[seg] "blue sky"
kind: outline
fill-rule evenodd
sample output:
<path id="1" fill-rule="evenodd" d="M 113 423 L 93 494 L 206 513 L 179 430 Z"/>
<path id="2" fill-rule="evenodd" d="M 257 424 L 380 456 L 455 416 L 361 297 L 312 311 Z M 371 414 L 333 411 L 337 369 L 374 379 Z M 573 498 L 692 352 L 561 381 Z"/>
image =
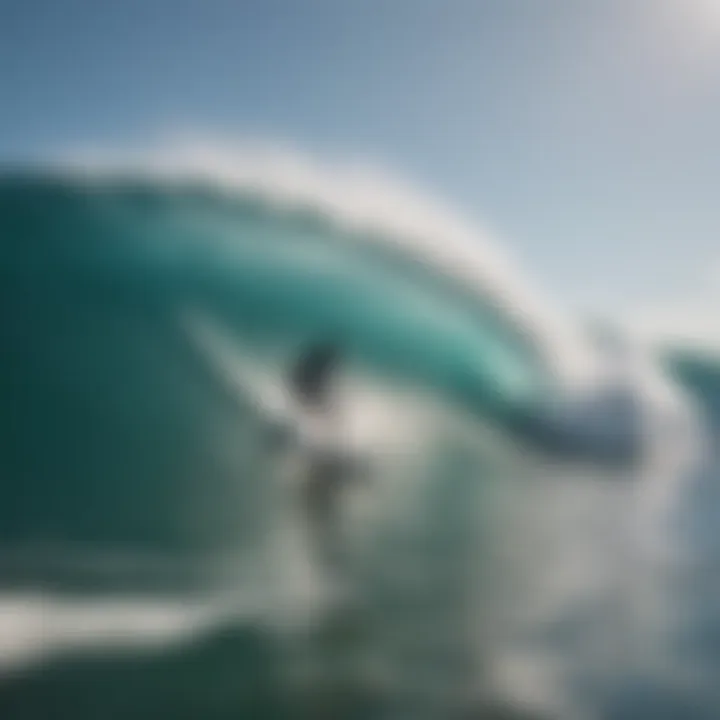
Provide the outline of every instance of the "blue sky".
<path id="1" fill-rule="evenodd" d="M 278 138 L 304 148 L 372 155 L 450 201 L 494 230 L 541 284 L 572 305 L 617 309 L 691 289 L 702 281 L 707 268 L 720 269 L 720 0 L 62 0 L 0 0 L 0 159 L 35 156 L 81 143 L 116 145 L 141 141 L 168 128 Z"/>

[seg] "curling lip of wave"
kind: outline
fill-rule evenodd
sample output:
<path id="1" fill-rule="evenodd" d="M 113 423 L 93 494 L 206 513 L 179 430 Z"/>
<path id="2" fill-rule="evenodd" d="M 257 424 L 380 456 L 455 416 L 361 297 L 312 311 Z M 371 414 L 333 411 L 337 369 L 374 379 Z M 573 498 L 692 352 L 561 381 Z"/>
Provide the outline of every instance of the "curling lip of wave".
<path id="1" fill-rule="evenodd" d="M 230 193 L 248 193 L 282 209 L 312 210 L 343 229 L 362 231 L 364 240 L 389 245 L 430 269 L 451 279 L 469 293 L 498 308 L 508 323 L 530 338 L 549 369 L 557 372 L 562 383 L 583 386 L 596 380 L 598 369 L 595 356 L 571 319 L 556 309 L 519 274 L 507 257 L 486 236 L 436 200 L 408 186 L 386 172 L 365 163 L 320 163 L 298 152 L 268 143 L 219 143 L 195 138 L 162 144 L 149 149 L 119 152 L 78 150 L 56 163 L 58 170 L 99 178 L 159 179 L 165 183 L 202 182 Z"/>
<path id="2" fill-rule="evenodd" d="M 508 429 L 554 453 L 621 459 L 636 455 L 639 422 L 613 399 L 602 397 L 603 359 L 578 326 L 548 307 L 509 268 L 509 264 L 485 245 L 483 238 L 436 204 L 367 169 L 323 167 L 297 155 L 262 146 L 229 147 L 196 142 L 188 145 L 169 145 L 150 152 L 84 155 L 56 164 L 62 175 L 88 177 L 91 181 L 121 179 L 160 182 L 164 188 L 174 184 L 205 182 L 215 190 L 225 190 L 232 196 L 241 195 L 287 212 L 311 210 L 343 229 L 363 230 L 354 237 L 370 243 L 377 242 L 426 267 L 429 272 L 441 275 L 483 305 L 490 305 L 501 314 L 502 322 L 530 338 L 545 367 L 559 378 L 554 407 L 524 411 L 510 418 Z M 344 241 L 348 234 L 340 232 L 334 235 Z"/>

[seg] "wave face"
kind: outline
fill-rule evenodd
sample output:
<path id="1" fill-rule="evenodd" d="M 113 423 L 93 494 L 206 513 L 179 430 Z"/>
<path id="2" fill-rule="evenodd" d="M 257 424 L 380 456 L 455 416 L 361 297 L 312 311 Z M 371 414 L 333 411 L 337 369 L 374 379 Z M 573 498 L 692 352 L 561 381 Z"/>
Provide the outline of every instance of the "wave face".
<path id="1" fill-rule="evenodd" d="M 302 347 L 322 339 L 337 342 L 345 354 L 344 387 L 352 438 L 373 461 L 373 487 L 347 509 L 346 525 L 363 615 L 363 649 L 346 653 L 380 663 L 394 702 L 444 718 L 458 698 L 500 696 L 504 702 L 572 718 L 606 691 L 607 678 L 622 671 L 609 637 L 632 643 L 631 671 L 646 671 L 641 628 L 663 644 L 656 622 L 633 623 L 641 599 L 668 623 L 658 600 L 666 566 L 638 575 L 641 557 L 618 550 L 617 542 L 642 547 L 649 523 L 673 504 L 681 465 L 646 457 L 643 464 L 608 468 L 577 458 L 578 439 L 557 440 L 557 408 L 598 380 L 597 349 L 539 300 L 472 234 L 427 209 L 404 215 L 407 199 L 363 180 L 349 187 L 314 173 L 289 182 L 286 163 L 269 175 L 252 162 L 230 172 L 201 172 L 192 158 L 176 154 L 167 162 L 110 172 L 91 167 L 7 174 L 0 179 L 0 342 L 4 349 L 0 385 L 4 427 L 0 440 L 0 579 L 10 593 L 42 593 L 38 617 L 78 617 L 68 610 L 50 612 L 56 597 L 139 594 L 172 598 L 170 631 L 182 638 L 221 624 L 262 625 L 286 636 L 290 615 L 318 613 L 322 579 L 301 546 L 293 504 L 277 490 L 284 463 L 267 446 L 262 416 L 251 400 L 282 396 L 282 377 Z M 18 658 L 64 649 L 67 629 L 37 647 L 38 628 L 28 619 L 15 641 Z M 643 384 L 664 390 L 662 408 L 684 406 L 671 381 Z M 147 637 L 142 628 L 122 631 L 89 633 L 94 638 Z M 120 611 L 97 610 L 98 627 Z M 122 617 L 143 617 L 134 601 Z"/>

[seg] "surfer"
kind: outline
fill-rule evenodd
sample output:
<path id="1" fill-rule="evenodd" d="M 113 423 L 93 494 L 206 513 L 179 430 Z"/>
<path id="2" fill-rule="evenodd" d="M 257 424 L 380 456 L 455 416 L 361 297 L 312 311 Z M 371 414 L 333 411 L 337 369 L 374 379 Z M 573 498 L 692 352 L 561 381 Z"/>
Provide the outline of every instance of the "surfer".
<path id="1" fill-rule="evenodd" d="M 303 353 L 292 369 L 289 378 L 289 386 L 305 417 L 304 425 L 306 437 L 304 441 L 307 463 L 301 485 L 302 502 L 317 555 L 326 568 L 339 569 L 342 548 L 339 505 L 343 488 L 354 473 L 354 468 L 342 449 L 342 431 L 333 383 L 342 358 L 340 349 L 334 343 L 327 342 L 314 345 Z"/>

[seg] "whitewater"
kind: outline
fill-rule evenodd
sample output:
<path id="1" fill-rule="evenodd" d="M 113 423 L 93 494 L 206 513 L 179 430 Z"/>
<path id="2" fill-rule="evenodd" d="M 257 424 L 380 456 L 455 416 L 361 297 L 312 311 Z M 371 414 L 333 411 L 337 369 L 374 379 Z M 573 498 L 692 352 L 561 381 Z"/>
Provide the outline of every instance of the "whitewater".
<path id="1" fill-rule="evenodd" d="M 94 652 L 190 653 L 221 628 L 259 628 L 280 650 L 279 668 L 300 654 L 306 661 L 381 678 L 386 712 L 444 719 L 463 708 L 503 707 L 532 717 L 605 718 L 632 716 L 623 697 L 671 698 L 681 705 L 712 694 L 712 663 L 692 662 L 677 647 L 695 599 L 677 579 L 691 567 L 683 511 L 692 495 L 712 473 L 713 399 L 706 389 L 717 376 L 715 365 L 612 329 L 598 333 L 544 297 L 487 235 L 438 201 L 377 169 L 355 163 L 323 162 L 276 145 L 191 141 L 129 152 L 77 152 L 56 162 L 8 169 L 0 177 L 0 256 L 3 360 L 0 393 L 9 421 L 0 449 L 1 509 L 0 669 L 12 689 L 16 673 Z M 299 541 L 296 512 L 281 486 L 287 458 L 267 448 L 267 418 L 287 404 L 283 376 L 303 346 L 328 338 L 342 347 L 347 359 L 341 386 L 348 444 L 372 461 L 373 483 L 343 510 L 351 550 L 359 642 L 311 648 L 306 631 L 326 615 L 322 575 Z M 220 659 L 208 651 L 218 677 L 246 651 L 242 643 Z M 274 716 L 272 706 L 259 703 L 258 716 Z"/>

